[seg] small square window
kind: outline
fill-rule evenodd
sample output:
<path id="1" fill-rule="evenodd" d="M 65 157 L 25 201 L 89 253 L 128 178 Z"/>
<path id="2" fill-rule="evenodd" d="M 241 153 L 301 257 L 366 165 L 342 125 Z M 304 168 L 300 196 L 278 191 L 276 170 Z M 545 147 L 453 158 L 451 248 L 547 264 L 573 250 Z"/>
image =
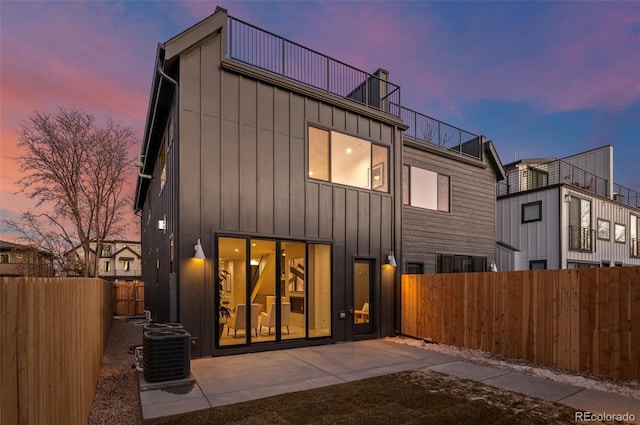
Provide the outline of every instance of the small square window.
<path id="1" fill-rule="evenodd" d="M 422 263 L 412 262 L 408 262 L 407 265 L 407 274 L 423 274 L 424 272 L 424 264 Z"/>
<path id="2" fill-rule="evenodd" d="M 531 202 L 533 203 L 522 204 L 522 223 L 526 223 L 530 222 L 541 221 L 542 219 L 542 201 Z"/>
<path id="3" fill-rule="evenodd" d="M 597 221 L 598 227 L 598 239 L 606 240 L 610 240 L 610 223 L 608 220 L 604 220 L 599 218 Z"/>

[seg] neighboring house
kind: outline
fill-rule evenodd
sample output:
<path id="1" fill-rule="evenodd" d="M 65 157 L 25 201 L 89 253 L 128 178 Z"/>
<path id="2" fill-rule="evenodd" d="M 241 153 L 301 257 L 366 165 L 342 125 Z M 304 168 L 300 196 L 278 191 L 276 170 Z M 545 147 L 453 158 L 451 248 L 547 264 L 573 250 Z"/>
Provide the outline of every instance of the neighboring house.
<path id="1" fill-rule="evenodd" d="M 400 328 L 400 278 L 403 271 L 420 267 L 427 271 L 482 270 L 495 258 L 495 183 L 505 175 L 491 142 L 400 106 L 400 88 L 389 81 L 388 71 L 380 69 L 371 75 L 229 16 L 219 7 L 215 13 L 158 47 L 144 137 L 141 148 L 134 209 L 141 214 L 142 263 L 146 302 L 156 320 L 181 322 L 194 338 L 192 352 L 195 357 L 319 344 L 392 335 Z M 231 308 L 232 318 L 219 318 L 219 306 Z"/>
<path id="2" fill-rule="evenodd" d="M 0 241 L 0 276 L 27 277 L 54 277 L 54 272 L 53 255 L 49 253 L 27 246 L 6 241 Z"/>
<path id="3" fill-rule="evenodd" d="M 115 240 L 111 241 L 104 241 L 99 255 L 97 276 L 106 280 L 117 281 L 132 281 L 141 280 L 142 271 L 141 248 L 141 244 L 137 241 Z M 84 254 L 82 246 L 79 245 L 66 253 L 67 263 L 67 276 L 84 276 Z M 96 242 L 90 242 L 90 268 L 94 263 L 96 252 Z M 92 270 L 89 274 L 94 277 Z"/>
<path id="4" fill-rule="evenodd" d="M 503 270 L 554 269 L 593 267 L 609 267 L 627 265 L 640 265 L 640 193 L 613 183 L 613 147 L 609 145 L 560 159 L 551 158 L 525 159 L 506 165 L 507 179 L 497 185 L 498 215 L 498 269 Z"/>

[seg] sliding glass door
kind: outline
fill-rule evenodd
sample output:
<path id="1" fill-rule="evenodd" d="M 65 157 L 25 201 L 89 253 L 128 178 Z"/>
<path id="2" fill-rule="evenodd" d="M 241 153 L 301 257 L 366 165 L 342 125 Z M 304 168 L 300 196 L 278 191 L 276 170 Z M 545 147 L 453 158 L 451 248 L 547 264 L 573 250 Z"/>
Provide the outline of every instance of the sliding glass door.
<path id="1" fill-rule="evenodd" d="M 331 336 L 331 250 L 328 244 L 307 244 L 303 242 L 229 237 L 218 237 L 218 263 L 217 272 L 222 284 L 217 303 L 230 309 L 230 317 L 216 317 L 222 330 L 218 341 L 220 347 L 276 342 L 285 340 Z"/>

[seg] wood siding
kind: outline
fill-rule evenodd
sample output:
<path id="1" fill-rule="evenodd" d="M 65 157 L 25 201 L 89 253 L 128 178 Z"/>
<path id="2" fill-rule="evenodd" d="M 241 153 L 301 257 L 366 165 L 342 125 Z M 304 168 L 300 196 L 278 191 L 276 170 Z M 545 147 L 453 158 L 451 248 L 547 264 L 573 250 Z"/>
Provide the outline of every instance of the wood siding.
<path id="1" fill-rule="evenodd" d="M 15 425 L 43 424 L 64 425 L 87 424 L 92 406 L 102 359 L 109 337 L 112 317 L 111 306 L 111 282 L 94 278 L 15 278 L 1 277 L 0 282 L 0 377 L 0 424 Z"/>
<path id="2" fill-rule="evenodd" d="M 402 333 L 421 339 L 429 338 L 438 343 L 481 350 L 514 358 L 522 358 L 541 365 L 628 379 L 640 380 L 640 327 L 635 325 L 640 322 L 640 267 L 620 267 L 600 269 L 516 271 L 512 272 L 426 275 L 405 275 L 402 279 Z"/>
<path id="3" fill-rule="evenodd" d="M 496 247 L 496 228 L 495 224 L 496 210 L 495 192 L 496 174 L 485 158 L 485 166 L 476 166 L 404 145 L 403 164 L 450 176 L 450 212 L 435 211 L 409 206 L 403 206 L 402 250 L 405 254 L 402 266 L 405 271 L 407 261 L 424 263 L 424 273 L 434 273 L 436 269 L 436 253 L 467 255 L 485 256 L 490 260 L 495 259 Z"/>

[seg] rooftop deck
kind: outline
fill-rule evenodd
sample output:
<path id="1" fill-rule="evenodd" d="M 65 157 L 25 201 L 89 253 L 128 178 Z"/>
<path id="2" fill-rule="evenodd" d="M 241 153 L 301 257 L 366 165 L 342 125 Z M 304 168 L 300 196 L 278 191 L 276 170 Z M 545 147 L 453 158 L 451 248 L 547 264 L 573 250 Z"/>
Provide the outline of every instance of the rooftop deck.
<path id="1" fill-rule="evenodd" d="M 496 185 L 496 195 L 499 197 L 560 184 L 566 184 L 613 200 L 634 208 L 640 208 L 640 197 L 638 192 L 615 183 L 613 185 L 613 192 L 609 194 L 609 181 L 562 160 L 555 160 L 539 164 L 532 164 L 526 167 L 507 172 L 507 178 Z"/>
<path id="2" fill-rule="evenodd" d="M 402 106 L 400 96 L 400 87 L 386 80 L 386 72 L 378 72 L 371 74 L 250 24 L 229 16 L 228 23 L 227 58 L 243 63 L 317 89 L 364 105 L 400 118 L 410 127 L 403 134 L 408 138 L 466 156 L 482 160 L 481 140 L 479 136 Z"/>

